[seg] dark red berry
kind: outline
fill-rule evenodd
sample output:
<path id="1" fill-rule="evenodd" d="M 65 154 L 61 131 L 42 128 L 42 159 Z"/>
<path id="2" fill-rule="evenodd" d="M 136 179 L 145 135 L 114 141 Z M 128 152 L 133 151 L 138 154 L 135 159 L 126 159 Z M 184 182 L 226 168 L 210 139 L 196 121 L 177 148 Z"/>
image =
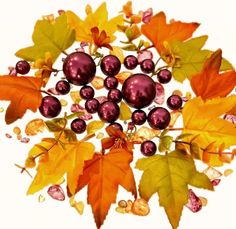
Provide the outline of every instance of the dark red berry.
<path id="1" fill-rule="evenodd" d="M 68 81 L 64 80 L 59 80 L 61 81 L 58 81 L 55 87 L 56 91 L 63 95 L 68 94 L 70 90 L 70 83 L 69 85 Z"/>
<path id="2" fill-rule="evenodd" d="M 167 105 L 169 109 L 173 110 L 177 110 L 181 108 L 183 103 L 183 102 L 182 98 L 178 95 L 171 95 L 167 100 Z"/>
<path id="3" fill-rule="evenodd" d="M 146 113 L 142 110 L 137 110 L 133 112 L 132 115 L 132 122 L 136 125 L 140 125 L 144 124 L 147 118 Z"/>
<path id="4" fill-rule="evenodd" d="M 99 107 L 99 101 L 97 99 L 93 98 L 94 99 L 88 99 L 85 103 L 85 107 L 86 111 L 92 114 L 97 112 Z"/>
<path id="5" fill-rule="evenodd" d="M 91 99 L 93 98 L 95 93 L 93 88 L 90 86 L 86 86 L 88 85 L 84 86 L 80 89 L 80 94 L 81 98 L 86 99 L 84 100 Z"/>
<path id="6" fill-rule="evenodd" d="M 124 65 L 127 69 L 132 70 L 136 68 L 138 64 L 138 60 L 135 56 L 131 55 L 129 55 L 125 57 L 124 61 Z"/>
<path id="7" fill-rule="evenodd" d="M 83 85 L 87 84 L 92 81 L 95 76 L 96 70 L 96 65 L 94 61 L 91 56 L 83 52 L 74 52 L 67 56 L 63 64 L 63 71 L 65 75 L 67 80 L 71 83 L 77 85 Z"/>
<path id="8" fill-rule="evenodd" d="M 116 56 L 112 55 L 108 55 L 106 56 L 102 59 L 101 64 L 100 66 L 103 73 L 107 76 L 114 76 L 118 74 L 120 70 L 121 66 L 121 62 L 120 61 Z"/>
<path id="9" fill-rule="evenodd" d="M 75 132 L 76 134 L 80 134 L 84 132 L 86 129 L 86 122 L 84 120 L 77 118 L 78 119 L 74 119 L 71 123 L 71 130 Z"/>
<path id="10" fill-rule="evenodd" d="M 155 68 L 155 66 L 154 62 L 150 59 L 146 59 L 142 61 L 140 65 L 142 72 L 147 73 L 147 74 L 153 72 Z"/>
<path id="11" fill-rule="evenodd" d="M 115 103 L 111 101 L 108 101 L 101 104 L 100 105 L 98 110 L 98 114 L 101 120 L 105 122 L 114 122 L 118 119 L 120 112 L 119 106 Z"/>
<path id="12" fill-rule="evenodd" d="M 106 89 L 113 89 L 117 87 L 118 85 L 118 79 L 112 76 L 108 76 L 104 81 L 104 85 Z"/>
<path id="13" fill-rule="evenodd" d="M 123 99 L 127 102 L 129 106 L 140 109 L 149 106 L 153 101 L 156 95 L 156 87 L 155 83 L 152 79 L 152 78 L 144 74 L 135 74 L 126 79 L 123 85 L 122 90 Z"/>
<path id="14" fill-rule="evenodd" d="M 41 104 L 39 108 L 40 113 L 45 117 L 48 118 L 53 118 L 60 114 L 61 109 L 61 105 L 59 100 L 56 97 L 52 96 L 45 96 L 42 100 Z"/>
<path id="15" fill-rule="evenodd" d="M 148 115 L 148 122 L 150 126 L 154 129 L 159 129 L 161 130 L 166 128 L 169 124 L 171 118 L 170 114 L 167 109 L 160 107 L 158 107 L 151 110 Z"/>
<path id="16" fill-rule="evenodd" d="M 21 60 L 22 61 L 18 61 L 16 64 L 15 68 L 17 73 L 24 75 L 28 73 L 30 70 L 30 65 L 27 61 Z"/>
<path id="17" fill-rule="evenodd" d="M 140 149 L 142 154 L 147 157 L 153 156 L 156 152 L 157 148 L 155 143 L 152 141 L 146 141 L 142 143 Z"/>
<path id="18" fill-rule="evenodd" d="M 116 122 L 112 123 L 108 125 L 111 126 L 115 129 L 118 130 L 123 131 L 123 127 L 121 126 L 122 125 Z"/>
<path id="19" fill-rule="evenodd" d="M 170 81 L 172 77 L 172 73 L 167 69 L 163 69 L 161 70 L 157 73 L 157 77 L 160 83 L 165 84 L 169 82 L 170 82 Z"/>
<path id="20" fill-rule="evenodd" d="M 109 90 L 107 98 L 109 98 L 107 99 L 116 103 L 119 103 L 122 99 L 122 94 L 120 90 L 118 89 L 113 89 Z"/>

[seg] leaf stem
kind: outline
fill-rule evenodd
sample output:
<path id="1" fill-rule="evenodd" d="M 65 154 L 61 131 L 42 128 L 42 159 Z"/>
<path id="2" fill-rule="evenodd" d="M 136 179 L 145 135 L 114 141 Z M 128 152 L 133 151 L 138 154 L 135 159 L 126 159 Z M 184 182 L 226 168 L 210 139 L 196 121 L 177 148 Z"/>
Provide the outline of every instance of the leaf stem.
<path id="1" fill-rule="evenodd" d="M 65 51 L 63 51 L 61 52 L 67 56 L 70 55 Z"/>
<path id="2" fill-rule="evenodd" d="M 52 95 L 48 92 L 43 90 L 40 90 L 40 92 L 44 93 L 50 96 Z"/>
<path id="3" fill-rule="evenodd" d="M 142 52 L 154 47 L 154 45 L 151 45 L 147 47 L 138 51 L 138 53 Z M 159 59 L 160 59 L 160 58 L 159 57 Z"/>

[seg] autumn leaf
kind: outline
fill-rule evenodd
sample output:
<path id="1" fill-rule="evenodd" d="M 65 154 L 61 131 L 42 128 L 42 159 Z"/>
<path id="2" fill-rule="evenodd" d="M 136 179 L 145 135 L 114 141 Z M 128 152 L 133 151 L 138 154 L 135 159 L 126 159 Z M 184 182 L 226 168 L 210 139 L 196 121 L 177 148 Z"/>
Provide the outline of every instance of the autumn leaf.
<path id="1" fill-rule="evenodd" d="M 148 201 L 154 193 L 158 193 L 160 206 L 164 207 L 167 215 L 171 224 L 173 229 L 175 229 L 178 227 L 184 205 L 188 202 L 188 185 L 197 186 L 195 187 L 213 190 L 212 184 L 206 175 L 202 173 L 197 172 L 193 159 L 189 155 L 185 155 L 183 151 L 176 150 L 164 156 L 160 155 L 156 155 L 148 158 L 139 159 L 136 164 L 136 168 L 140 170 L 144 171 L 139 185 L 139 192 L 141 197 Z"/>
<path id="2" fill-rule="evenodd" d="M 93 120 L 95 121 L 90 121 L 92 122 L 88 123 L 86 130 L 87 128 L 87 134 L 92 134 L 101 129 L 104 127 L 104 123 L 103 121 L 99 121 Z"/>
<path id="3" fill-rule="evenodd" d="M 92 160 L 85 162 L 85 166 L 83 172 L 78 181 L 77 191 L 79 192 L 82 188 L 88 185 L 88 195 L 87 202 L 91 205 L 97 228 L 100 228 L 104 221 L 111 205 L 111 204 L 116 202 L 116 197 L 118 190 L 119 185 L 120 185 L 136 197 L 136 187 L 134 177 L 130 164 L 133 158 L 131 153 L 121 148 L 111 150 L 108 154 L 95 154 Z"/>
<path id="4" fill-rule="evenodd" d="M 51 139 L 51 141 L 47 141 L 43 139 L 41 143 L 37 144 L 30 150 L 29 155 L 31 157 L 40 157 L 37 169 L 37 173 L 35 177 L 28 190 L 27 194 L 33 194 L 39 191 L 50 184 L 54 184 L 63 177 L 66 172 L 67 176 L 67 184 L 69 189 L 71 193 L 75 194 L 75 189 L 77 185 L 77 181 L 83 170 L 84 161 L 92 158 L 94 153 L 95 148 L 92 143 L 78 141 L 65 144 L 65 142 L 63 145 L 54 139 Z"/>
<path id="5" fill-rule="evenodd" d="M 0 76 L 0 100 L 6 100 L 11 102 L 7 109 L 6 113 L 5 120 L 7 124 L 11 124 L 18 119 L 23 117 L 27 109 L 29 109 L 34 112 L 36 112 L 41 103 L 42 98 L 41 94 L 40 89 L 42 85 L 42 80 L 32 77 L 22 77 L 4 76 Z"/>
<path id="6" fill-rule="evenodd" d="M 121 48 L 117 46 L 113 46 L 109 53 L 112 55 L 114 55 L 119 59 L 122 64 L 123 64 L 124 60 L 124 54 L 122 48 Z"/>
<path id="7" fill-rule="evenodd" d="M 226 96 L 235 88 L 236 84 L 236 73 L 234 70 L 225 72 L 219 74 L 220 68 L 222 61 L 222 52 L 221 50 L 217 50 L 216 52 L 212 54 L 210 58 L 206 61 L 202 70 L 200 73 L 193 76 L 190 82 L 193 90 L 196 95 L 196 96 L 200 96 L 204 100 L 213 98 L 218 97 L 224 97 Z"/>
<path id="8" fill-rule="evenodd" d="M 141 28 L 142 33 L 151 41 L 161 56 L 162 56 L 166 49 L 164 43 L 168 43 L 170 44 L 174 41 L 183 41 L 191 37 L 194 31 L 198 28 L 199 24 L 194 22 L 192 23 L 186 23 L 179 21 L 171 21 L 168 25 L 166 22 L 166 16 L 164 12 L 160 12 L 151 18 L 150 22 L 147 24 L 143 24 Z"/>
<path id="9" fill-rule="evenodd" d="M 90 29 L 97 28 L 99 34 L 103 33 L 104 39 L 110 39 L 105 42 L 101 40 L 99 41 L 102 42 L 107 45 L 115 40 L 115 38 L 114 33 L 118 30 L 117 25 L 123 25 L 123 19 L 122 15 L 117 16 L 109 20 L 108 19 L 108 12 L 106 7 L 106 3 L 104 1 L 98 8 L 95 12 L 90 11 L 85 19 L 85 20 L 80 19 L 76 14 L 71 11 L 67 11 L 66 14 L 68 18 L 68 21 L 71 27 L 71 28 L 75 29 L 76 33 L 76 40 L 84 42 L 87 42 L 96 44 L 94 38 L 94 34 L 93 36 Z M 98 44 L 101 46 L 101 43 Z"/>
<path id="10" fill-rule="evenodd" d="M 132 114 L 131 110 L 126 103 L 125 103 L 121 101 L 120 106 L 120 114 L 119 119 L 122 120 L 127 120 L 131 119 Z"/>
<path id="11" fill-rule="evenodd" d="M 227 121 L 222 119 L 221 116 L 226 113 L 233 108 L 236 103 L 236 95 L 223 98 L 216 98 L 209 100 L 205 102 L 199 97 L 193 99 L 187 102 L 182 111 L 183 117 L 184 128 L 183 133 L 192 134 L 192 136 L 197 136 L 194 140 L 201 148 L 205 149 L 210 143 L 215 142 L 215 147 L 219 147 L 223 142 L 226 148 L 235 145 L 236 141 L 236 130 L 235 126 L 231 123 Z M 210 165 L 222 165 L 222 163 L 219 159 L 219 155 L 211 155 Z M 185 140 L 190 142 L 192 137 L 188 137 L 190 138 L 185 138 Z"/>
<path id="12" fill-rule="evenodd" d="M 35 26 L 34 31 L 32 38 L 35 45 L 25 48 L 21 49 L 17 51 L 16 56 L 28 61 L 35 61 L 39 59 L 45 59 L 45 53 L 50 52 L 52 56 L 52 60 L 54 63 L 58 56 L 73 44 L 75 40 L 75 31 L 70 28 L 67 22 L 67 15 L 63 14 L 56 18 L 55 23 L 51 23 L 46 20 L 38 20 Z"/>

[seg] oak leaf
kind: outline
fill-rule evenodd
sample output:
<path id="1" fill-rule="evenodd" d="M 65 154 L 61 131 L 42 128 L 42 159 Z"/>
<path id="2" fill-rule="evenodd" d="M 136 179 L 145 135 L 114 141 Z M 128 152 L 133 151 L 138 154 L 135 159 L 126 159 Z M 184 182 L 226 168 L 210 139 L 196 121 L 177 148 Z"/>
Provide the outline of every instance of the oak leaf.
<path id="1" fill-rule="evenodd" d="M 183 207 L 188 201 L 188 185 L 197 186 L 195 187 L 213 190 L 213 187 L 208 177 L 203 173 L 199 173 L 196 169 L 193 159 L 188 155 L 184 154 L 184 151 L 176 150 L 164 156 L 160 155 L 156 155 L 148 158 L 139 159 L 136 164 L 136 168 L 140 170 L 144 171 L 139 185 L 139 191 L 141 198 L 142 198 L 148 201 L 152 196 L 153 194 L 158 193 L 160 206 L 164 206 L 165 210 L 173 229 L 177 229 L 182 213 Z"/>
<path id="2" fill-rule="evenodd" d="M 164 43 L 170 43 L 177 40 L 179 41 L 183 41 L 191 37 L 194 31 L 198 28 L 199 24 L 194 22 L 192 23 L 186 23 L 179 21 L 171 21 L 168 25 L 166 22 L 166 16 L 163 12 L 159 12 L 159 13 L 153 16 L 148 24 L 146 24 L 142 25 L 141 30 L 144 35 L 151 41 L 161 56 L 166 49 Z"/>
<path id="3" fill-rule="evenodd" d="M 55 23 L 51 23 L 47 20 L 38 20 L 35 26 L 34 31 L 32 38 L 35 45 L 25 48 L 21 49 L 17 51 L 16 56 L 28 61 L 35 61 L 39 59 L 45 59 L 45 53 L 49 52 L 52 56 L 52 60 L 54 63 L 58 56 L 73 44 L 75 40 L 75 31 L 70 28 L 68 24 L 66 14 L 63 14 L 56 18 Z"/>
<path id="4" fill-rule="evenodd" d="M 236 84 L 236 72 L 233 70 L 225 72 L 219 74 L 221 64 L 222 60 L 222 52 L 221 50 L 217 50 L 216 52 L 212 54 L 210 58 L 206 61 L 203 68 L 201 72 L 193 76 L 190 82 L 193 90 L 196 95 L 196 96 L 200 96 L 204 100 L 213 98 L 218 97 L 224 97 L 226 96 L 235 88 Z"/>
<path id="5" fill-rule="evenodd" d="M 0 100 L 4 100 L 11 101 L 6 111 L 5 120 L 7 124 L 11 124 L 18 119 L 23 117 L 27 109 L 29 109 L 34 112 L 36 112 L 41 103 L 42 98 L 41 94 L 40 89 L 42 85 L 42 80 L 32 77 L 22 77 L 4 76 L 0 76 Z"/>
<path id="6" fill-rule="evenodd" d="M 128 152 L 121 148 L 111 150 L 108 154 L 102 155 L 104 154 L 95 154 L 92 160 L 85 162 L 83 173 L 80 177 L 78 181 L 77 191 L 79 192 L 82 188 L 88 185 L 88 195 L 87 202 L 91 205 L 97 228 L 100 228 L 104 221 L 111 205 L 111 204 L 116 202 L 116 197 L 118 190 L 119 185 L 120 185 L 136 197 L 136 187 L 133 173 L 130 164 L 133 158 L 132 153 Z"/>

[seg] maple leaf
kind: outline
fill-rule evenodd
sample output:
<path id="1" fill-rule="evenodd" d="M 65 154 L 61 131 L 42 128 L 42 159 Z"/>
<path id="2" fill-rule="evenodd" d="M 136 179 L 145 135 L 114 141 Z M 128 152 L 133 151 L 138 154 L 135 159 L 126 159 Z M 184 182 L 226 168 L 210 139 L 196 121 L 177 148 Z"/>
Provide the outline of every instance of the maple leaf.
<path id="1" fill-rule="evenodd" d="M 219 117 L 228 112 L 235 106 L 236 102 L 236 96 L 234 95 L 224 98 L 215 98 L 204 102 L 201 97 L 198 97 L 188 101 L 185 105 L 182 112 L 183 116 L 184 129 L 182 133 L 192 134 L 192 136 L 197 136 L 194 140 L 200 147 L 205 149 L 210 144 L 214 141 L 215 147 L 219 147 L 219 146 L 224 143 L 226 149 L 227 148 L 236 144 L 236 130 L 235 126 L 231 123 Z M 220 165 L 223 163 L 219 159 L 219 155 L 212 155 L 211 159 L 209 163 L 213 165 Z M 192 137 L 188 137 L 190 138 L 185 138 L 185 140 L 190 142 Z"/>
<path id="2" fill-rule="evenodd" d="M 83 173 L 79 178 L 78 183 L 77 189 L 78 193 L 84 186 L 88 185 L 88 204 L 91 205 L 97 227 L 100 228 L 104 221 L 111 205 L 111 204 L 116 202 L 116 197 L 118 190 L 118 186 L 120 185 L 136 197 L 136 187 L 134 177 L 130 164 L 133 158 L 132 153 L 128 152 L 121 148 L 117 149 L 113 149 L 107 154 L 95 154 L 92 160 L 85 162 Z"/>
<path id="3" fill-rule="evenodd" d="M 109 20 L 108 19 L 108 12 L 106 7 L 106 3 L 104 1 L 98 8 L 95 12 L 90 11 L 85 19 L 85 20 L 80 19 L 76 14 L 71 11 L 67 11 L 66 14 L 68 18 L 68 22 L 73 29 L 75 29 L 76 33 L 76 40 L 83 42 L 87 42 L 96 44 L 97 42 L 98 47 L 100 46 L 104 46 L 110 48 L 110 47 L 109 43 L 113 42 L 115 39 L 114 33 L 118 30 L 117 26 L 119 25 L 123 25 L 123 19 L 122 15 L 120 15 Z M 94 32 L 90 30 L 93 28 Z"/>
<path id="4" fill-rule="evenodd" d="M 29 157 L 40 157 L 37 169 L 37 173 L 26 194 L 33 194 L 39 191 L 50 184 L 54 184 L 63 177 L 66 172 L 67 175 L 67 182 L 68 188 L 73 195 L 77 185 L 77 181 L 83 170 L 84 161 L 92 158 L 94 153 L 95 148 L 93 144 L 88 142 L 71 142 L 63 145 L 54 139 L 49 140 L 51 141 L 42 140 L 42 143 L 37 144 L 31 149 L 29 153 Z"/>
<path id="5" fill-rule="evenodd" d="M 236 84 L 236 73 L 233 69 L 233 71 L 229 71 L 219 74 L 219 72 L 222 60 L 222 52 L 221 50 L 217 50 L 216 52 L 212 54 L 210 58 L 206 61 L 203 68 L 201 72 L 193 76 L 190 82 L 193 90 L 196 95 L 201 97 L 204 100 L 213 98 L 218 97 L 224 97 L 226 96 L 235 88 Z"/>
<path id="6" fill-rule="evenodd" d="M 176 150 L 166 155 L 155 155 L 151 157 L 147 158 L 139 159 L 136 164 L 136 168 L 144 171 L 139 185 L 139 192 L 141 197 L 148 201 L 154 193 L 158 193 L 160 206 L 164 206 L 165 210 L 173 229 L 177 228 L 182 214 L 183 207 L 188 201 L 188 185 L 197 186 L 195 187 L 213 190 L 213 187 L 209 179 L 205 174 L 197 172 L 193 159 L 189 155 L 185 155 L 183 151 Z"/>
<path id="7" fill-rule="evenodd" d="M 22 77 L 4 76 L 0 76 L 0 100 L 4 100 L 11 101 L 7 109 L 5 118 L 6 124 L 10 124 L 17 120 L 17 119 L 22 118 L 27 109 L 29 109 L 34 112 L 36 112 L 41 103 L 42 97 L 40 91 L 42 84 L 42 80 L 32 77 Z"/>
<path id="8" fill-rule="evenodd" d="M 177 40 L 179 41 L 183 41 L 191 37 L 194 31 L 198 28 L 199 24 L 194 22 L 192 23 L 186 23 L 179 21 L 171 21 L 168 25 L 166 22 L 166 16 L 164 12 L 160 12 L 151 18 L 150 22 L 147 24 L 142 25 L 141 30 L 144 35 L 151 41 L 161 56 L 166 49 L 164 43 L 170 43 Z"/>
<path id="9" fill-rule="evenodd" d="M 58 56 L 73 44 L 75 40 L 75 31 L 70 28 L 67 22 L 67 18 L 66 14 L 63 14 L 56 18 L 55 23 L 51 23 L 47 20 L 38 20 L 35 26 L 34 31 L 32 38 L 35 45 L 25 48 L 21 49 L 16 52 L 16 56 L 28 61 L 35 61 L 39 59 L 45 59 L 45 53 L 50 52 L 52 56 L 52 60 L 54 63 Z"/>

